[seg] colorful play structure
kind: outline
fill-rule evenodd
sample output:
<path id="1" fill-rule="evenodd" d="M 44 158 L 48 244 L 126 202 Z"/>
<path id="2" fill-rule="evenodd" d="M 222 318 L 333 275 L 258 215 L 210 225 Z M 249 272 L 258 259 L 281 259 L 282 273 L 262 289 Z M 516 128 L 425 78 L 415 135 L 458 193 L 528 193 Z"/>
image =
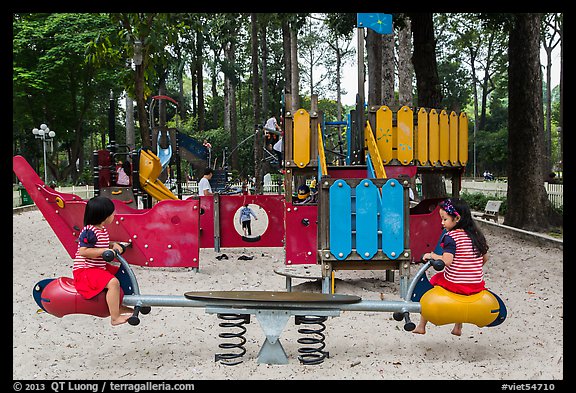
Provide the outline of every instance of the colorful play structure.
<path id="1" fill-rule="evenodd" d="M 410 188 L 421 173 L 452 178 L 452 195 L 458 197 L 461 178 L 468 160 L 468 120 L 466 114 L 431 108 L 372 106 L 351 111 L 346 124 L 347 149 L 336 152 L 338 159 L 330 161 L 323 141 L 332 123 L 326 122 L 318 106 L 318 96 L 312 95 L 310 110 L 293 107 L 291 97 L 285 96 L 284 137 L 284 193 L 272 195 L 226 195 L 179 197 L 166 187 L 161 177 L 173 154 L 188 154 L 201 163 L 208 154 L 203 146 L 173 129 L 152 126 L 153 139 L 158 141 L 155 148 L 123 153 L 113 149 L 94 152 L 94 176 L 96 194 L 112 196 L 116 207 L 116 221 L 108 228 L 111 239 L 128 245 L 124 253 L 110 256 L 120 261 L 125 304 L 136 308 L 131 324 L 139 324 L 138 314 L 157 306 L 180 307 L 202 307 L 224 320 L 220 326 L 237 328 L 241 332 L 231 335 L 240 341 L 223 347 L 241 351 L 215 356 L 225 364 L 236 364 L 244 351 L 243 331 L 251 313 L 256 316 L 267 337 L 258 356 L 261 363 L 285 364 L 288 360 L 279 338 L 288 318 L 293 314 L 297 324 L 321 326 L 317 329 L 303 328 L 301 332 L 317 336 L 303 339 L 303 345 L 318 344 L 315 348 L 304 347 L 299 358 L 302 363 L 314 364 L 325 360 L 323 322 L 345 310 L 392 312 L 396 321 L 404 320 L 404 330 L 413 330 L 415 326 L 410 320 L 409 312 L 419 312 L 434 324 L 473 323 L 480 327 L 500 325 L 506 317 L 506 308 L 499 297 L 488 291 L 470 296 L 457 295 L 430 286 L 424 273 L 431 266 L 438 270 L 444 268 L 439 261 L 427 262 L 410 280 L 410 265 L 419 262 L 422 254 L 437 247 L 442 229 L 439 220 L 439 199 L 426 199 L 410 204 Z M 142 295 L 130 265 L 153 267 L 185 267 L 197 270 L 201 267 L 200 249 L 236 248 L 283 247 L 286 266 L 320 265 L 322 278 L 322 293 L 232 291 L 228 292 L 188 292 L 182 296 Z M 13 170 L 71 257 L 75 254 L 86 201 L 76 195 L 61 193 L 47 186 L 22 156 L 14 156 Z M 367 301 L 353 296 L 334 294 L 335 272 L 349 270 L 382 270 L 389 281 L 394 281 L 394 274 L 398 272 L 400 301 Z M 69 278 L 43 280 L 34 287 L 34 296 L 41 309 L 58 316 L 77 313 L 105 316 L 106 310 L 95 311 L 76 294 Z M 238 212 L 246 204 L 258 206 L 268 223 L 263 232 L 248 238 L 234 228 Z M 118 154 L 130 154 L 134 166 L 132 187 L 116 187 L 112 167 Z M 302 200 L 295 196 L 299 187 L 312 181 L 316 198 Z M 134 202 L 141 197 L 147 198 L 143 208 L 138 209 Z"/>

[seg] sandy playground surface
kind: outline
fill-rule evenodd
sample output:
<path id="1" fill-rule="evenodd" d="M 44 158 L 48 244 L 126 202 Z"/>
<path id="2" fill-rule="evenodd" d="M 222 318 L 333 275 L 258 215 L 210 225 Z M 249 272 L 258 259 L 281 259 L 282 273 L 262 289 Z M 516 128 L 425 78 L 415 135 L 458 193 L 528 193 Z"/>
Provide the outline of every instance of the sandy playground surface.
<path id="1" fill-rule="evenodd" d="M 219 319 L 202 308 L 156 307 L 150 314 L 141 316 L 141 323 L 135 327 L 128 324 L 112 327 L 109 320 L 85 315 L 68 315 L 60 319 L 40 311 L 32 296 L 33 285 L 42 279 L 71 275 L 72 261 L 39 211 L 34 210 L 13 215 L 13 380 L 153 380 L 340 379 L 407 380 L 437 379 L 458 380 L 564 380 L 563 326 L 563 251 L 552 247 L 542 247 L 510 235 L 496 235 L 484 230 L 491 248 L 491 258 L 485 270 L 487 286 L 505 301 L 508 311 L 508 319 L 498 327 L 480 328 L 466 323 L 461 337 L 450 335 L 451 325 L 437 326 L 429 323 L 427 335 L 417 335 L 403 330 L 402 323 L 394 320 L 391 313 L 346 311 L 326 321 L 326 349 L 330 355 L 321 365 L 301 365 L 297 358 L 299 332 L 291 317 L 280 339 L 289 359 L 288 365 L 270 365 L 257 363 L 258 353 L 265 337 L 254 315 L 247 327 L 244 362 L 236 366 L 226 366 L 214 361 L 214 354 L 220 353 L 218 333 L 228 330 L 218 327 Z M 133 267 L 143 294 L 181 295 L 188 291 L 219 290 L 285 290 L 285 278 L 274 273 L 274 269 L 283 266 L 283 250 L 278 248 L 223 249 L 218 254 L 212 249 L 201 249 L 200 270 Z M 336 293 L 357 295 L 367 300 L 398 300 L 398 282 L 384 281 L 384 271 L 341 271 L 336 273 Z M 293 279 L 294 291 L 321 292 L 320 282 Z M 253 260 L 237 260 L 240 255 L 254 256 Z M 230 259 L 215 259 L 224 252 Z M 420 314 L 412 314 L 412 320 L 417 323 Z"/>

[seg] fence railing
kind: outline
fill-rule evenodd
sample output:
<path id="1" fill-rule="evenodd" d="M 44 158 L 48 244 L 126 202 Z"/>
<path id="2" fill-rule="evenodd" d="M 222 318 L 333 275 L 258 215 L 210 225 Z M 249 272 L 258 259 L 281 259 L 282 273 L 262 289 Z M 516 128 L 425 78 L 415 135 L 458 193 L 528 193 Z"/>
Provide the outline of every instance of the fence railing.
<path id="1" fill-rule="evenodd" d="M 86 186 L 55 187 L 55 190 L 59 192 L 73 194 L 77 195 L 83 199 L 91 199 L 94 195 L 94 191 L 93 186 Z M 181 183 L 183 195 L 189 196 L 192 195 L 197 195 L 198 191 L 198 182 L 194 181 L 189 181 Z M 13 191 L 13 208 L 23 206 L 27 201 L 30 205 L 30 201 L 22 200 L 26 198 L 26 191 L 18 189 Z M 263 186 L 263 190 L 265 194 L 277 194 L 283 192 L 283 187 L 279 184 L 265 183 Z M 232 183 L 229 185 L 233 188 L 237 187 L 241 189 L 242 183 Z M 174 186 L 174 184 L 170 185 L 166 184 L 170 188 Z M 175 188 L 172 192 L 176 193 Z"/>
<path id="2" fill-rule="evenodd" d="M 506 198 L 507 194 L 507 182 L 495 180 L 496 181 L 481 181 L 467 180 L 463 179 L 461 185 L 461 191 L 469 193 L 479 193 L 498 198 Z M 555 208 L 563 208 L 563 184 L 555 184 L 544 182 L 545 187 L 550 201 Z M 445 180 L 447 194 L 452 192 L 452 186 L 450 178 Z"/>

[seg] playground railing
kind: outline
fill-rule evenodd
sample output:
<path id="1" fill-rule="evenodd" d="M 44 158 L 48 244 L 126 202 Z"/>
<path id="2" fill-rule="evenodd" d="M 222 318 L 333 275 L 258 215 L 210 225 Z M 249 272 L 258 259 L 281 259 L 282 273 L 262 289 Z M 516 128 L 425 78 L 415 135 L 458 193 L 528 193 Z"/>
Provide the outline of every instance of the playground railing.
<path id="1" fill-rule="evenodd" d="M 57 186 L 55 190 L 62 193 L 68 193 L 77 195 L 83 199 L 91 199 L 94 195 L 94 190 L 93 186 L 85 185 L 87 186 L 75 186 L 63 187 Z M 195 181 L 189 181 L 181 183 L 181 184 L 184 195 L 197 195 L 198 191 L 198 183 Z M 13 208 L 15 208 L 29 204 L 25 201 L 22 193 L 17 186 L 13 186 Z M 264 184 L 263 189 L 264 193 L 269 194 L 278 194 L 282 192 L 281 184 L 271 184 Z M 230 184 L 231 187 L 236 187 L 241 188 L 242 184 L 239 182 Z"/>

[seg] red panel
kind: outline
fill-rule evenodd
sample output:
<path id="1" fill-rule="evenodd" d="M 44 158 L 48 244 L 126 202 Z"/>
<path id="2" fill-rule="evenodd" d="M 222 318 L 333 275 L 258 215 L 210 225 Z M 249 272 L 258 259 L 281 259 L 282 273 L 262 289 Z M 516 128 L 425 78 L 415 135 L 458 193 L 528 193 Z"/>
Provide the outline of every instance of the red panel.
<path id="1" fill-rule="evenodd" d="M 353 178 L 358 178 L 363 179 L 367 177 L 367 171 L 366 167 L 362 167 L 358 168 L 354 167 L 352 168 L 340 167 L 330 167 L 328 170 L 328 174 L 333 178 L 340 178 L 344 179 Z M 414 177 L 417 171 L 417 166 L 411 165 L 385 165 L 384 167 L 388 178 L 395 178 L 400 175 L 406 175 L 410 177 Z"/>
<path id="2" fill-rule="evenodd" d="M 286 243 L 285 247 L 286 255 L 286 265 L 307 264 L 317 264 L 317 229 L 318 231 L 317 218 L 318 210 L 316 205 L 296 205 L 286 202 Z M 308 225 L 303 224 L 303 220 L 307 220 Z"/>
<path id="3" fill-rule="evenodd" d="M 284 195 L 221 195 L 220 200 L 219 212 L 220 218 L 220 247 L 224 248 L 245 247 L 282 247 L 284 238 Z M 234 221 L 236 213 L 245 203 L 259 205 L 267 215 L 268 225 L 265 231 L 261 235 L 259 240 L 252 242 L 243 241 L 241 234 L 236 231 Z M 200 196 L 200 207 L 203 212 L 200 216 L 200 248 L 209 248 L 214 247 L 214 198 L 211 196 Z"/>
<path id="4" fill-rule="evenodd" d="M 199 203 L 198 199 L 182 200 L 167 200 L 159 202 L 152 209 L 134 210 L 119 201 L 114 201 L 116 208 L 115 221 L 107 227 L 111 240 L 131 242 L 132 246 L 127 249 L 124 256 L 130 264 L 154 267 L 199 267 Z M 83 217 L 86 201 L 76 195 L 60 193 L 46 186 L 22 156 L 16 156 L 13 160 L 13 169 L 35 203 L 69 254 L 73 258 L 77 248 L 77 238 L 83 226 Z"/>
<path id="5" fill-rule="evenodd" d="M 429 199 L 421 202 L 415 207 L 410 209 L 410 247 L 413 261 L 418 262 L 423 253 L 433 251 L 440 237 L 442 230 L 441 220 L 439 214 L 439 203 L 442 199 Z"/>

